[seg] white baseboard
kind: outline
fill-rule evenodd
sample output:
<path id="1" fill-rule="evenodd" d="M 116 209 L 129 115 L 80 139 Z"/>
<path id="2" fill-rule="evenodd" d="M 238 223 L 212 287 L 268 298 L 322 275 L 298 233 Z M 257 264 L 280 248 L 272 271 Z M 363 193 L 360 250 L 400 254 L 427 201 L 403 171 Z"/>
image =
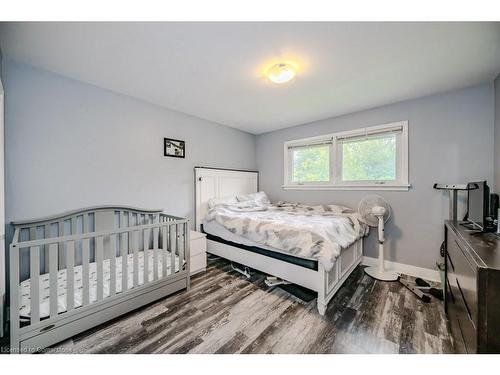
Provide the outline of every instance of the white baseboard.
<path id="1" fill-rule="evenodd" d="M 408 275 L 421 278 L 426 280 L 439 282 L 441 281 L 439 271 L 400 263 L 388 261 L 385 261 L 385 267 L 389 270 Z M 363 265 L 370 266 L 378 266 L 378 259 L 370 257 L 364 256 L 362 262 Z"/>

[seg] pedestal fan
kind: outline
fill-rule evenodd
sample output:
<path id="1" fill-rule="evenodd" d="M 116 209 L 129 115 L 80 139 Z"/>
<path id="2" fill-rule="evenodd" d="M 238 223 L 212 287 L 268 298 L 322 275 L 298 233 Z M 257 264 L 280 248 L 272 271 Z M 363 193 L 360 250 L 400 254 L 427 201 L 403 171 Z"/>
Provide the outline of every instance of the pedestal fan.
<path id="1" fill-rule="evenodd" d="M 400 275 L 395 272 L 386 270 L 384 260 L 384 243 L 385 239 L 384 230 L 384 225 L 389 219 L 391 215 L 391 209 L 389 205 L 382 197 L 375 195 L 370 195 L 363 198 L 359 203 L 358 210 L 368 225 L 374 227 L 378 227 L 378 235 L 379 249 L 378 266 L 367 267 L 363 270 L 370 276 L 381 281 L 397 281 Z"/>

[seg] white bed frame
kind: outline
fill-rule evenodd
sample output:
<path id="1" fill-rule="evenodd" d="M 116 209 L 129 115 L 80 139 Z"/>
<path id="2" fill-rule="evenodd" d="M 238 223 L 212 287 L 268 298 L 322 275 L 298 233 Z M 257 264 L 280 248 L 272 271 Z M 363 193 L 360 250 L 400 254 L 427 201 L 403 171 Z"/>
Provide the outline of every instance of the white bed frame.
<path id="1" fill-rule="evenodd" d="M 300 266 L 219 242 L 211 240 L 207 240 L 207 252 L 241 264 L 318 292 L 317 306 L 320 314 L 324 315 L 329 302 L 351 273 L 362 260 L 363 240 L 360 239 L 347 248 L 343 249 L 332 269 L 328 273 L 318 261 L 318 271 Z M 208 199 L 213 198 L 218 198 L 258 192 L 258 171 L 246 171 L 196 167 L 195 171 L 196 211 L 196 229 L 201 231 L 201 225 L 208 209 Z"/>

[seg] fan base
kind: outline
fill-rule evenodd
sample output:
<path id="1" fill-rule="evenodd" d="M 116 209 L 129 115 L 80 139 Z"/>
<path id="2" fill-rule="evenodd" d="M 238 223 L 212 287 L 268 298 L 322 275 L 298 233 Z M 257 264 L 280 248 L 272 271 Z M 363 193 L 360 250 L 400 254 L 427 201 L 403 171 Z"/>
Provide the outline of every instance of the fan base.
<path id="1" fill-rule="evenodd" d="M 399 275 L 395 272 L 391 271 L 382 271 L 377 267 L 371 266 L 373 267 L 367 267 L 364 269 L 365 273 L 375 279 L 382 281 L 396 281 L 399 279 Z"/>

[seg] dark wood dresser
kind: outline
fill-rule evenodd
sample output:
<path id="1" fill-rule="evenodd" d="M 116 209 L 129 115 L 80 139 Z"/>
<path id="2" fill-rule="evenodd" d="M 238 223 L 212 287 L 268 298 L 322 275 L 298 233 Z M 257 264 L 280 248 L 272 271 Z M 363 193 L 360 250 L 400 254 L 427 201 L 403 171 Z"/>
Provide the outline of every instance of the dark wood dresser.
<path id="1" fill-rule="evenodd" d="M 500 237 L 492 233 L 483 233 L 472 235 L 476 232 L 469 229 L 460 222 L 452 221 L 445 221 L 446 270 L 445 310 L 449 318 L 456 351 L 463 353 L 500 353 Z"/>

